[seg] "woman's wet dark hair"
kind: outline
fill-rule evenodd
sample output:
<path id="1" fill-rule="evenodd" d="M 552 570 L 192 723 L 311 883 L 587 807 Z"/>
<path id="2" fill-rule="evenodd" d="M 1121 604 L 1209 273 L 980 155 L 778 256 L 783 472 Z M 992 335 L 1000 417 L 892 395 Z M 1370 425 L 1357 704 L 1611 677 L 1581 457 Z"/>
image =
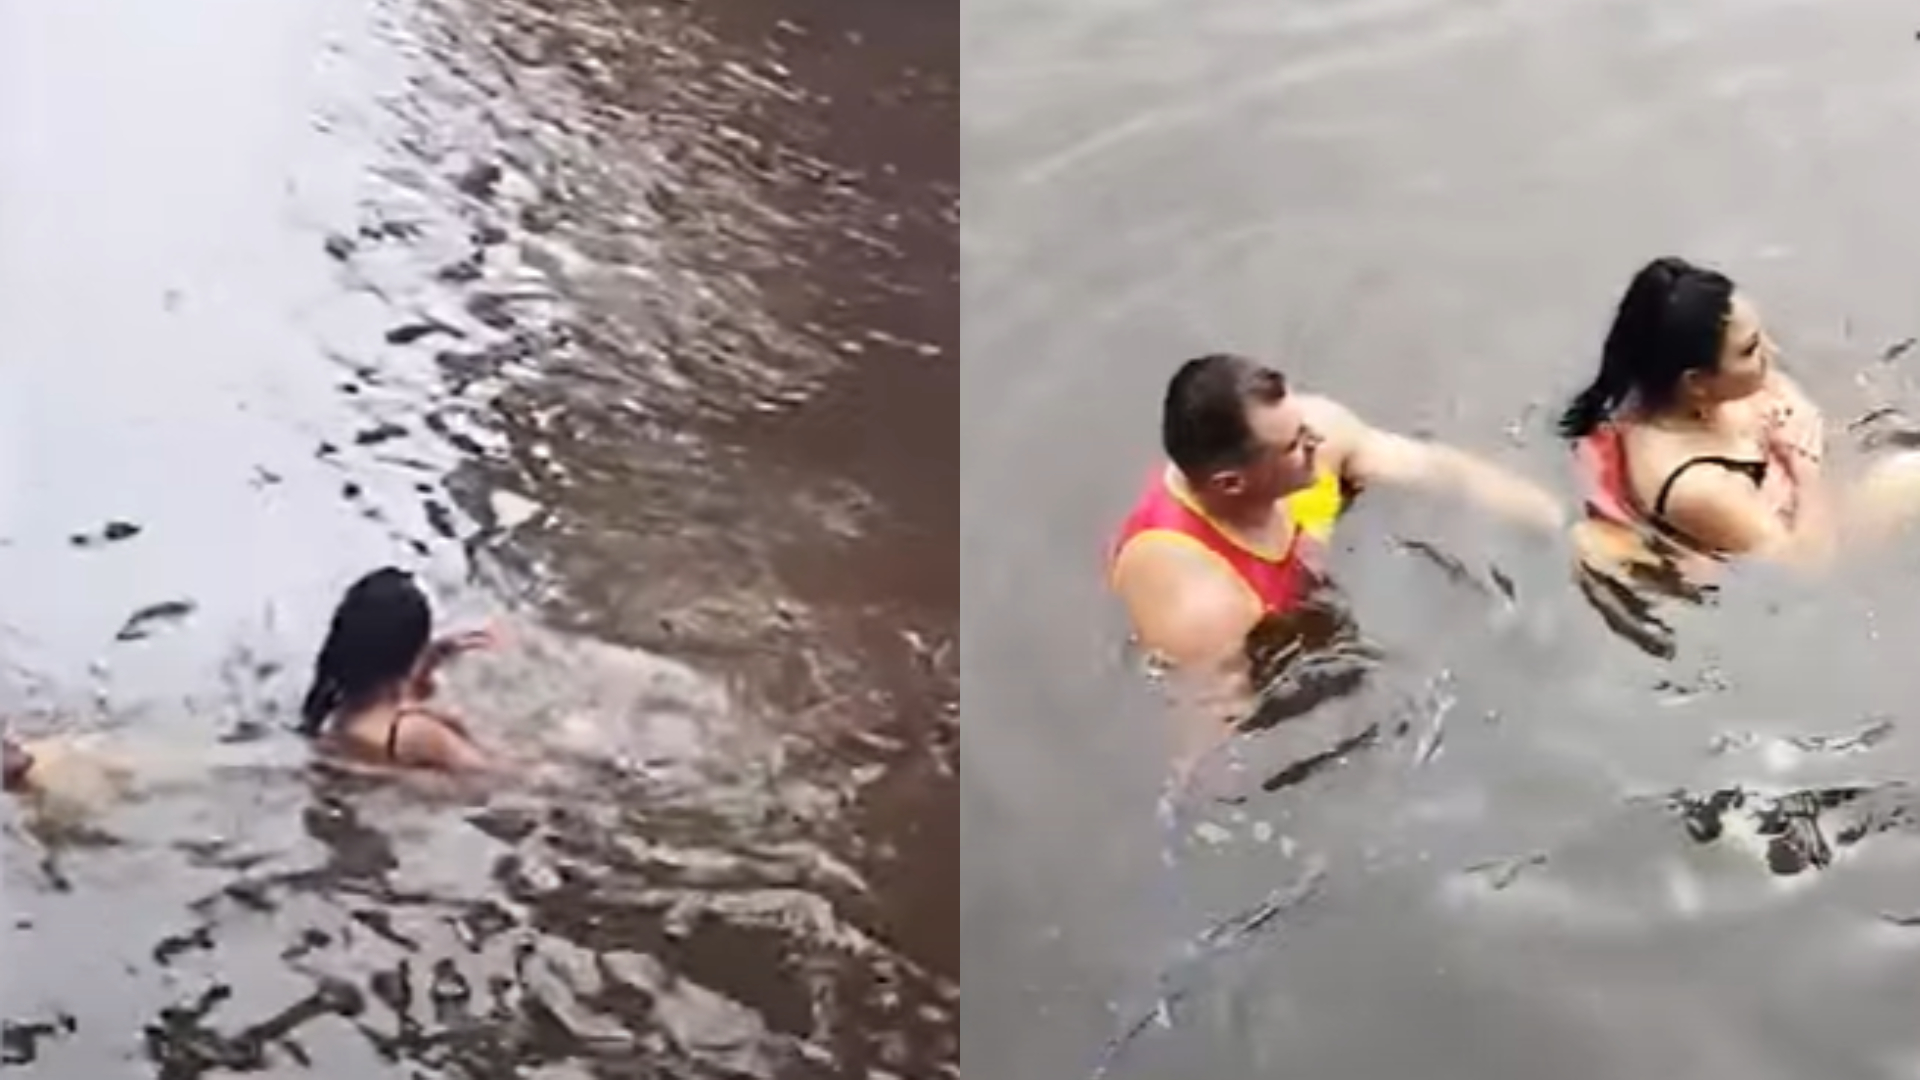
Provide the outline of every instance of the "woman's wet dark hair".
<path id="1" fill-rule="evenodd" d="M 1718 365 L 1735 287 L 1727 276 L 1676 257 L 1664 257 L 1646 264 L 1630 282 L 1605 341 L 1601 368 L 1595 381 L 1572 400 L 1560 418 L 1559 433 L 1572 440 L 1592 433 L 1631 397 L 1654 409 L 1671 403 L 1688 371 L 1711 371 Z"/>
<path id="2" fill-rule="evenodd" d="M 302 703 L 300 733 L 310 737 L 320 734 L 329 717 L 344 706 L 364 701 L 409 676 L 428 645 L 432 629 L 431 609 L 427 597 L 408 573 L 391 567 L 371 572 L 352 584 L 333 614 L 330 630 L 316 662 L 313 682 Z"/>

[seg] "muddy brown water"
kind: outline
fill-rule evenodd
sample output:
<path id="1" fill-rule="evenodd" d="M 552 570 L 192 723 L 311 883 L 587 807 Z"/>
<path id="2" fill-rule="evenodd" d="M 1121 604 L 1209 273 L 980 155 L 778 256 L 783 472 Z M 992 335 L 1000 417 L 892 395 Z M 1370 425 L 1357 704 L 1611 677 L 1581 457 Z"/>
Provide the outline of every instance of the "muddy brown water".
<path id="1" fill-rule="evenodd" d="M 1547 431 L 1553 408 L 1589 374 L 1613 303 L 1641 261 L 1672 252 L 1723 265 L 1750 288 L 1853 456 L 1852 418 L 1887 404 L 1914 413 L 1915 274 L 1920 58 L 1913 13 L 1894 4 L 1497 2 L 1146 3 L 980 0 L 964 16 L 962 557 L 966 576 L 963 897 L 969 1071 L 981 1076 L 1635 1078 L 1910 1077 L 1920 1056 L 1910 1017 L 1920 885 L 1913 845 L 1915 565 L 1911 543 L 1815 586 L 1757 572 L 1738 575 L 1712 607 L 1666 610 L 1675 655 L 1652 657 L 1613 635 L 1567 580 L 1566 552 L 1420 498 L 1370 497 L 1344 524 L 1335 564 L 1353 622 L 1376 649 L 1319 665 L 1303 717 L 1243 740 L 1166 827 L 1155 816 L 1165 750 L 1156 706 L 1124 658 L 1118 614 L 1101 594 L 1099 553 L 1154 455 L 1154 404 L 1173 363 L 1205 349 L 1251 350 L 1391 427 L 1440 434 L 1571 492 L 1565 456 Z"/>
<path id="2" fill-rule="evenodd" d="M 91 3 L 0 8 L 0 657 L 0 699 L 12 731 L 88 738 L 131 765 L 131 790 L 88 787 L 76 806 L 5 808 L 0 1067 L 24 1076 L 919 1077 L 958 1074 L 956 374 L 955 17 L 935 7 L 838 3 L 533 5 L 499 1 L 267 5 L 198 0 L 184 8 Z M 448 625 L 502 616 L 512 643 L 451 676 L 480 728 L 541 762 L 522 779 L 480 794 L 317 776 L 287 724 L 333 600 L 354 575 L 386 561 L 420 572 Z"/>

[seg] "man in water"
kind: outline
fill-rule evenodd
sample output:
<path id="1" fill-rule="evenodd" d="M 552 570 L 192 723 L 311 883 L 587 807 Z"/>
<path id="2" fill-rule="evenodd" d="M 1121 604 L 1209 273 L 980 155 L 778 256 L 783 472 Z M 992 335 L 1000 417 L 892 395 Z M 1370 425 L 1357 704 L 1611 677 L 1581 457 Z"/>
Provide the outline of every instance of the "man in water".
<path id="1" fill-rule="evenodd" d="M 1565 523 L 1561 505 L 1545 490 L 1457 449 L 1377 430 L 1335 401 L 1292 391 L 1280 371 L 1243 356 L 1212 354 L 1187 361 L 1171 376 L 1162 407 L 1162 444 L 1168 463 L 1153 474 L 1121 529 L 1111 554 L 1111 585 L 1125 604 L 1138 642 L 1195 696 L 1189 704 L 1212 722 L 1191 733 L 1213 741 L 1251 702 L 1247 640 L 1255 629 L 1298 608 L 1317 579 L 1318 556 L 1343 508 L 1363 489 L 1384 483 L 1450 490 L 1523 522 L 1554 530 Z"/>

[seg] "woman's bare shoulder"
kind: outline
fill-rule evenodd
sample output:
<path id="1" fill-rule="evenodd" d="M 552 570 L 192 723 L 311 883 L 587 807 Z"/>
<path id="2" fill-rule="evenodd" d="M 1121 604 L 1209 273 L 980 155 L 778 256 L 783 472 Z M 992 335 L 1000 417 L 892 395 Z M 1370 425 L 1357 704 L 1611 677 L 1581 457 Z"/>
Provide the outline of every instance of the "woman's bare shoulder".
<path id="1" fill-rule="evenodd" d="M 1656 425 L 1639 420 L 1624 420 L 1616 423 L 1624 456 L 1627 474 L 1635 495 L 1650 503 L 1655 490 L 1692 451 L 1685 439 Z"/>
<path id="2" fill-rule="evenodd" d="M 452 771 L 467 771 L 486 767 L 487 758 L 468 733 L 464 722 L 448 710 L 424 705 L 410 705 L 396 713 L 393 747 L 398 764 Z"/>

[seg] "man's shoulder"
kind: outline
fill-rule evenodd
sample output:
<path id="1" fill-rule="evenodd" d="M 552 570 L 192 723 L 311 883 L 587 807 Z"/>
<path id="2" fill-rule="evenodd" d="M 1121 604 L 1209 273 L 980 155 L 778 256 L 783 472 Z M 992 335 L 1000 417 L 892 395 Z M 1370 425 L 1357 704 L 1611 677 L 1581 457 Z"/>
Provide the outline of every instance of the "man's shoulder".
<path id="1" fill-rule="evenodd" d="M 1224 647 L 1223 643 L 1241 640 L 1259 615 L 1257 603 L 1229 571 L 1207 553 L 1172 540 L 1148 537 L 1130 547 L 1115 568 L 1115 590 L 1125 605 L 1137 640 L 1150 651 L 1175 658 L 1207 654 Z"/>
<path id="2" fill-rule="evenodd" d="M 1242 590 L 1232 573 L 1215 554 L 1181 536 L 1150 532 L 1133 536 L 1117 554 L 1113 569 L 1113 586 L 1131 606 L 1164 607 L 1173 605 L 1209 607 L 1213 599 L 1238 599 Z"/>
<path id="3" fill-rule="evenodd" d="M 1250 602 L 1245 586 L 1214 554 L 1177 538 L 1147 534 L 1128 543 L 1114 562 L 1114 589 L 1130 611 L 1135 625 L 1192 619 L 1241 621 Z"/>
<path id="4" fill-rule="evenodd" d="M 1123 542 L 1114 554 L 1113 569 L 1115 586 L 1122 588 L 1162 588 L 1184 583 L 1191 578 L 1205 575 L 1211 568 L 1185 537 L 1155 529 L 1137 531 Z"/>

